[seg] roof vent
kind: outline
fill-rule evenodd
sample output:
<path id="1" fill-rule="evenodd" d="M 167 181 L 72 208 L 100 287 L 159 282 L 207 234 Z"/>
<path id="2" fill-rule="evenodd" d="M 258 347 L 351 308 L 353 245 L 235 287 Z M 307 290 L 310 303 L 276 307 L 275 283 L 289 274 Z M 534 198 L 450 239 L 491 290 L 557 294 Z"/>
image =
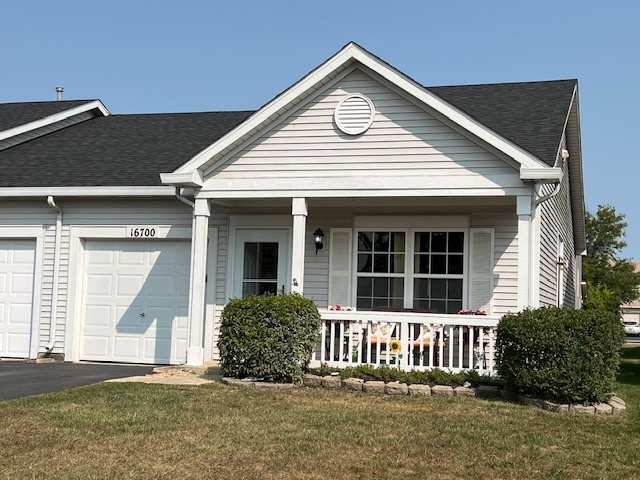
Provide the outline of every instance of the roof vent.
<path id="1" fill-rule="evenodd" d="M 339 129 L 346 134 L 351 135 L 358 135 L 366 132 L 373 122 L 375 114 L 375 109 L 371 100 L 362 94 L 351 94 L 342 99 L 338 104 L 334 113 L 334 120 Z"/>
<path id="2" fill-rule="evenodd" d="M 65 89 L 61 86 L 56 86 L 55 89 L 57 96 L 57 101 L 61 101 L 62 99 L 62 94 L 64 90 Z"/>

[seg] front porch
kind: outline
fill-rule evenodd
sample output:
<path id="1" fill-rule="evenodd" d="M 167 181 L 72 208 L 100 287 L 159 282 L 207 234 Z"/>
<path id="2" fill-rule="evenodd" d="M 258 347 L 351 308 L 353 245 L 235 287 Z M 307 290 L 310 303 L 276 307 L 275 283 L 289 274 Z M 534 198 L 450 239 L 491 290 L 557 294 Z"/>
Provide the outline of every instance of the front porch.
<path id="1" fill-rule="evenodd" d="M 407 371 L 414 370 L 441 369 L 453 372 L 474 370 L 481 374 L 490 375 L 495 374 L 494 352 L 495 348 L 495 333 L 500 317 L 483 315 L 452 315 L 429 313 L 378 311 L 351 311 L 320 309 L 322 324 L 319 344 L 313 355 L 310 367 L 314 368 L 323 365 L 342 368 L 368 364 L 375 366 L 389 366 Z"/>

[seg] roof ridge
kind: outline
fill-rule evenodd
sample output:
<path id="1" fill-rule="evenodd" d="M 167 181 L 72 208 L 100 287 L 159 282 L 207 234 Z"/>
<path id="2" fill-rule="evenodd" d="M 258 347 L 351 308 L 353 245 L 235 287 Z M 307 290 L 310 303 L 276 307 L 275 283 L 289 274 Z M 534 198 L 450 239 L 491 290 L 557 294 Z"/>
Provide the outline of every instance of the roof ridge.
<path id="1" fill-rule="evenodd" d="M 549 83 L 572 82 L 577 83 L 579 79 L 575 78 L 568 78 L 566 79 L 540 80 L 528 81 L 500 82 L 479 83 L 475 84 L 467 84 L 445 85 L 423 85 L 423 87 L 428 89 L 435 88 L 444 88 L 467 87 L 494 86 L 505 85 L 525 85 L 540 84 Z"/>

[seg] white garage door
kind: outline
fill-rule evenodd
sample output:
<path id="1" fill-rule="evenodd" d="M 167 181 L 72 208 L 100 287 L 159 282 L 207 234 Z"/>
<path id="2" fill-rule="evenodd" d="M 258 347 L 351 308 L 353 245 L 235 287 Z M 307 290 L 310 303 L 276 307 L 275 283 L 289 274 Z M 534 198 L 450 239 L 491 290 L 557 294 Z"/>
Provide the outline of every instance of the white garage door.
<path id="1" fill-rule="evenodd" d="M 174 363 L 184 363 L 186 359 L 186 345 L 189 283 L 190 247 L 189 242 L 151 241 L 89 241 L 85 243 L 86 254 L 82 334 L 80 359 L 89 360 L 161 364 Z"/>
<path id="2" fill-rule="evenodd" d="M 23 240 L 0 240 L 0 357 L 7 357 L 24 358 L 29 356 L 31 334 L 35 253 L 35 241 Z"/>

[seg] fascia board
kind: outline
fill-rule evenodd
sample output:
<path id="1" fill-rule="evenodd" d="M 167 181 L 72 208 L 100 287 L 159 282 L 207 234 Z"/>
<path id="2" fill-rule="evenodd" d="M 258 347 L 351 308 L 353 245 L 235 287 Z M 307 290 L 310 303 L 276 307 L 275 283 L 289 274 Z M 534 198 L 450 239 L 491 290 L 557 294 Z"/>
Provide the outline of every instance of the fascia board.
<path id="1" fill-rule="evenodd" d="M 98 110 L 102 116 L 107 116 L 111 114 L 106 107 L 98 99 L 57 113 L 26 124 L 22 125 L 0 132 L 0 141 L 53 124 L 82 113 L 93 110 Z"/>
<path id="2" fill-rule="evenodd" d="M 161 173 L 160 177 L 163 184 L 184 187 L 201 187 L 204 183 L 202 172 L 197 169 L 181 173 Z"/>
<path id="3" fill-rule="evenodd" d="M 562 168 L 555 168 L 547 167 L 545 168 L 520 168 L 520 179 L 525 182 L 559 183 L 562 181 L 563 177 Z"/>
<path id="4" fill-rule="evenodd" d="M 174 196 L 175 192 L 174 188 L 170 186 L 116 186 L 112 187 L 100 186 L 85 186 L 81 187 L 0 187 L 0 197 L 36 197 L 52 195 L 54 196 L 77 197 L 138 197 L 161 196 Z"/>

